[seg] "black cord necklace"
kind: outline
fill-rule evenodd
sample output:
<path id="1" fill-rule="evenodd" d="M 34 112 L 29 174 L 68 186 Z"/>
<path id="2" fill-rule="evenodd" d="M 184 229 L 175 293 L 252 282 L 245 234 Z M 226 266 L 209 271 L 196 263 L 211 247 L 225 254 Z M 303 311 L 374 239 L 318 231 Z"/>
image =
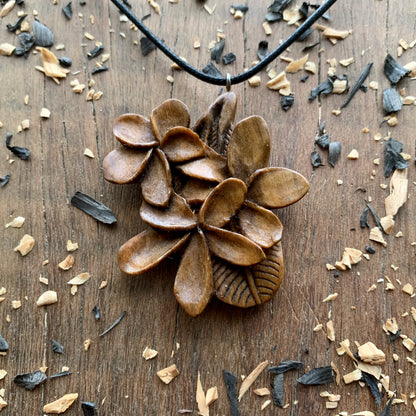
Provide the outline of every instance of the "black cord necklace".
<path id="1" fill-rule="evenodd" d="M 111 0 L 116 7 L 148 38 L 167 56 L 180 67 L 191 75 L 202 81 L 215 85 L 220 85 L 225 86 L 229 89 L 233 85 L 243 82 L 247 80 L 256 74 L 268 65 L 274 60 L 299 38 L 327 11 L 337 0 L 326 0 L 302 25 L 283 42 L 267 56 L 256 65 L 247 71 L 232 77 L 228 73 L 226 77 L 216 77 L 208 75 L 198 70 L 183 60 L 163 43 L 132 13 L 130 9 L 119 0 Z"/>

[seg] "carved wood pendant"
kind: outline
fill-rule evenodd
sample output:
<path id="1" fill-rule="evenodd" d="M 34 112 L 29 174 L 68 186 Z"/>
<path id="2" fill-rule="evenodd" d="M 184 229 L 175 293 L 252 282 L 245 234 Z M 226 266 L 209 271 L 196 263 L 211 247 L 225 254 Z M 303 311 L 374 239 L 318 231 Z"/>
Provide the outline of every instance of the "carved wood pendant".
<path id="1" fill-rule="evenodd" d="M 181 254 L 181 261 L 175 279 L 174 294 L 183 309 L 192 316 L 196 316 L 204 310 L 212 295 L 229 304 L 244 308 L 261 304 L 273 298 L 284 277 L 284 267 L 281 241 L 283 227 L 277 216 L 270 210 L 285 207 L 297 201 L 307 193 L 309 185 L 303 175 L 288 169 L 268 166 L 270 157 L 270 135 L 265 121 L 260 116 L 251 116 L 239 122 L 233 127 L 237 101 L 234 93 L 226 93 L 218 98 L 191 129 L 188 108 L 178 100 L 168 100 L 153 110 L 150 120 L 135 114 L 122 115 L 115 120 L 113 133 L 122 146 L 108 154 L 103 163 L 104 178 L 111 182 L 121 184 L 136 181 L 141 183 L 143 201 L 140 211 L 141 219 L 149 225 L 149 229 L 134 237 L 121 246 L 118 255 L 119 268 L 124 272 L 133 275 L 143 274 L 177 251 Z"/>

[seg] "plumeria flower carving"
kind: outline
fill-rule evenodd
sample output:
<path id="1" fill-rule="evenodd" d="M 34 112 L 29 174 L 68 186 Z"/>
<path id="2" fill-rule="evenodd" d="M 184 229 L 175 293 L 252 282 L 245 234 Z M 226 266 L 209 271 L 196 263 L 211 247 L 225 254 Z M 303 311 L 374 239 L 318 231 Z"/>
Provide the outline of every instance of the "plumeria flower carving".
<path id="1" fill-rule="evenodd" d="M 218 98 L 203 117 L 190 129 L 189 110 L 178 100 L 169 100 L 153 110 L 150 122 L 141 116 L 129 114 L 115 120 L 114 135 L 126 148 L 115 150 L 106 157 L 103 164 L 104 178 L 116 183 L 127 183 L 141 178 L 143 201 L 139 215 L 150 227 L 121 245 L 118 255 L 119 268 L 124 272 L 133 275 L 143 274 L 177 251 L 182 253 L 174 284 L 174 294 L 183 309 L 191 316 L 197 316 L 204 310 L 213 294 L 225 302 L 242 307 L 249 307 L 271 300 L 280 285 L 284 275 L 281 242 L 283 227 L 277 216 L 270 210 L 287 206 L 301 199 L 309 189 L 309 184 L 302 175 L 289 169 L 268 166 L 270 158 L 270 135 L 265 121 L 259 116 L 248 117 L 233 126 L 237 99 L 233 93 L 227 93 Z M 163 200 L 154 193 L 164 192 Z"/>

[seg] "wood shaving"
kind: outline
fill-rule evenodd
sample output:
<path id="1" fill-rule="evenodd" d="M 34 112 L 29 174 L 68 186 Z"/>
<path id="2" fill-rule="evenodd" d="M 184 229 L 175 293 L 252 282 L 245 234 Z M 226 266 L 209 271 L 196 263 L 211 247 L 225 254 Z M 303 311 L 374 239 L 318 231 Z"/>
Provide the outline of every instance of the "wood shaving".
<path id="1" fill-rule="evenodd" d="M 216 5 L 215 5 L 211 8 L 205 4 L 204 7 L 204 8 L 207 12 L 208 14 L 212 15 L 214 12 L 216 8 Z"/>
<path id="2" fill-rule="evenodd" d="M 344 375 L 343 378 L 343 380 L 345 384 L 349 384 L 355 381 L 357 381 L 361 379 L 362 378 L 362 374 L 361 370 L 357 369 L 353 371 Z"/>
<path id="3" fill-rule="evenodd" d="M 63 261 L 58 264 L 58 266 L 60 269 L 65 271 L 71 269 L 75 261 L 75 258 L 71 255 L 69 254 Z"/>
<path id="4" fill-rule="evenodd" d="M 0 55 L 7 56 L 11 56 L 16 48 L 15 46 L 8 43 L 1 43 L 0 46 Z"/>
<path id="5" fill-rule="evenodd" d="M 75 296 L 78 290 L 78 286 L 76 285 L 72 285 L 70 291 L 71 295 L 74 296 Z"/>
<path id="6" fill-rule="evenodd" d="M 244 17 L 244 13 L 240 10 L 236 10 L 238 11 L 235 11 L 234 15 L 234 19 L 236 20 L 240 20 Z"/>
<path id="7" fill-rule="evenodd" d="M 252 392 L 256 395 L 262 397 L 271 394 L 269 389 L 265 387 L 263 388 L 256 389 Z"/>
<path id="8" fill-rule="evenodd" d="M 41 118 L 48 118 L 46 119 L 50 118 L 51 113 L 49 109 L 45 108 L 42 108 L 40 115 Z"/>
<path id="9" fill-rule="evenodd" d="M 305 64 L 308 60 L 309 59 L 309 55 L 308 54 L 298 60 L 293 61 L 288 64 L 285 70 L 286 73 L 295 73 L 303 69 L 303 68 Z"/>
<path id="10" fill-rule="evenodd" d="M 79 286 L 77 285 L 82 285 L 87 282 L 90 278 L 91 277 L 90 273 L 86 272 L 84 272 L 74 277 L 74 278 L 67 282 L 67 284 L 74 285 Z"/>
<path id="11" fill-rule="evenodd" d="M 326 409 L 336 409 L 338 407 L 338 403 L 336 402 L 327 401 L 325 404 Z"/>
<path id="12" fill-rule="evenodd" d="M 174 364 L 170 366 L 157 372 L 158 377 L 166 384 L 169 384 L 173 379 L 179 375 L 179 372 L 176 366 L 176 364 Z"/>
<path id="13" fill-rule="evenodd" d="M 41 57 L 43 66 L 43 70 L 46 76 L 53 78 L 65 78 L 70 71 L 61 67 L 57 58 L 51 51 L 45 48 L 41 48 Z"/>
<path id="14" fill-rule="evenodd" d="M 208 389 L 206 395 L 206 404 L 209 406 L 218 399 L 218 390 L 216 386 L 215 386 Z"/>
<path id="15" fill-rule="evenodd" d="M 290 89 L 290 83 L 287 79 L 286 77 L 286 73 L 283 71 L 266 83 L 267 87 L 272 90 L 276 90 L 280 91 L 281 90 L 289 87 Z"/>
<path id="16" fill-rule="evenodd" d="M 48 283 L 48 279 L 41 276 L 40 275 L 39 280 L 40 282 L 46 285 L 48 285 L 49 281 Z"/>
<path id="17" fill-rule="evenodd" d="M 392 334 L 396 334 L 399 330 L 399 327 L 395 318 L 393 318 L 395 317 L 387 319 L 387 320 L 384 326 L 384 329 Z"/>
<path id="18" fill-rule="evenodd" d="M 262 24 L 262 26 L 264 31 L 266 35 L 266 36 L 270 36 L 272 34 L 272 30 L 270 25 L 267 21 Z"/>
<path id="19" fill-rule="evenodd" d="M 193 48 L 195 49 L 199 49 L 201 45 L 200 42 L 199 38 L 194 38 L 193 44 Z"/>
<path id="20" fill-rule="evenodd" d="M 384 232 L 389 235 L 393 231 L 394 225 L 395 223 L 392 215 L 388 215 L 379 219 L 382 226 Z"/>
<path id="21" fill-rule="evenodd" d="M 330 320 L 326 323 L 327 334 L 327 338 L 332 342 L 336 341 L 335 340 L 335 332 L 333 322 L 334 321 Z"/>
<path id="22" fill-rule="evenodd" d="M 73 91 L 78 94 L 81 94 L 84 90 L 86 87 L 86 85 L 84 84 L 78 84 L 73 87 Z"/>
<path id="23" fill-rule="evenodd" d="M 12 308 L 16 310 L 20 308 L 21 306 L 21 301 L 15 300 L 13 300 L 12 303 Z"/>
<path id="24" fill-rule="evenodd" d="M 354 58 L 352 57 L 345 59 L 339 61 L 340 65 L 345 66 L 343 67 L 348 67 L 350 65 L 355 62 Z"/>
<path id="25" fill-rule="evenodd" d="M 105 288 L 106 287 L 107 287 L 108 282 L 105 280 L 101 282 L 98 288 L 100 290 Z"/>
<path id="26" fill-rule="evenodd" d="M 20 228 L 24 225 L 25 221 L 25 218 L 20 216 L 19 216 L 17 217 L 16 217 L 10 222 L 5 225 L 5 228 L 10 228 L 8 227 L 16 228 Z"/>
<path id="27" fill-rule="evenodd" d="M 85 32 L 84 35 L 85 38 L 89 40 L 94 40 L 94 36 L 91 34 L 87 32 Z"/>
<path id="28" fill-rule="evenodd" d="M 100 99 L 101 99 L 102 95 L 103 97 L 103 92 L 101 91 L 97 91 L 93 96 L 93 100 L 96 101 Z"/>
<path id="29" fill-rule="evenodd" d="M 322 35 L 330 40 L 332 39 L 337 40 L 341 40 L 346 38 L 351 32 L 347 30 L 338 30 L 331 28 L 323 26 L 321 26 L 317 28 L 320 29 L 324 28 L 322 34 Z"/>
<path id="30" fill-rule="evenodd" d="M 270 361 L 266 360 L 265 360 L 258 365 L 244 380 L 240 388 L 238 397 L 238 401 L 242 400 L 241 399 L 250 387 L 258 377 L 262 371 L 266 368 Z"/>
<path id="31" fill-rule="evenodd" d="M 261 82 L 261 77 L 258 75 L 256 75 L 248 79 L 248 82 L 251 87 L 256 87 L 260 86 Z"/>
<path id="32" fill-rule="evenodd" d="M 87 147 L 84 151 L 84 155 L 88 157 L 94 159 L 92 158 L 96 158 L 95 157 L 93 153 L 92 150 L 91 150 L 88 148 Z"/>
<path id="33" fill-rule="evenodd" d="M 347 155 L 347 159 L 354 160 L 360 159 L 359 158 L 359 154 L 357 150 L 356 149 L 352 149 L 350 153 Z"/>
<path id="34" fill-rule="evenodd" d="M 22 256 L 26 256 L 29 252 L 30 253 L 33 248 L 35 243 L 35 239 L 31 236 L 27 234 L 25 234 L 20 241 L 18 246 L 14 248 L 15 252 L 19 251 Z"/>
<path id="35" fill-rule="evenodd" d="M 335 94 L 340 94 L 344 93 L 347 89 L 348 84 L 347 81 L 348 80 L 344 80 L 336 79 L 333 83 L 333 88 L 332 93 Z"/>
<path id="36" fill-rule="evenodd" d="M 412 296 L 414 292 L 414 290 L 413 286 L 409 283 L 408 283 L 403 286 L 402 291 L 410 296 Z"/>
<path id="37" fill-rule="evenodd" d="M 0 398 L 0 411 L 5 407 L 7 406 L 7 402 L 1 397 Z"/>
<path id="38" fill-rule="evenodd" d="M 56 303 L 58 300 L 57 293 L 54 291 L 51 290 L 44 292 L 38 299 L 35 303 L 39 306 L 44 306 Z"/>
<path id="39" fill-rule="evenodd" d="M 261 410 L 263 410 L 268 407 L 271 403 L 272 401 L 270 399 L 266 400 L 263 404 L 262 403 Z"/>
<path id="40" fill-rule="evenodd" d="M 0 17 L 2 18 L 8 15 L 12 9 L 13 9 L 16 3 L 16 0 L 9 0 L 0 11 Z"/>
<path id="41" fill-rule="evenodd" d="M 4 379 L 7 374 L 7 371 L 3 369 L 0 369 L 0 380 Z"/>
<path id="42" fill-rule="evenodd" d="M 90 340 L 92 339 L 86 339 L 83 344 L 84 350 L 84 351 L 88 351 L 90 347 L 92 341 Z"/>
<path id="43" fill-rule="evenodd" d="M 304 66 L 304 70 L 313 74 L 316 74 L 317 70 L 315 62 L 307 61 Z"/>
<path id="44" fill-rule="evenodd" d="M 152 349 L 148 347 L 146 347 L 143 352 L 142 355 L 142 356 L 145 360 L 149 360 L 154 358 L 158 355 L 158 351 Z"/>
<path id="45" fill-rule="evenodd" d="M 200 373 L 198 370 L 197 384 L 196 399 L 198 406 L 198 415 L 205 416 L 209 416 L 209 409 L 206 401 L 206 397 L 204 392 L 203 389 L 200 377 Z"/>
<path id="46" fill-rule="evenodd" d="M 381 230 L 377 227 L 375 227 L 371 229 L 369 239 L 371 240 L 379 243 L 386 247 L 387 246 L 387 242 L 384 239 Z"/>
<path id="47" fill-rule="evenodd" d="M 377 365 L 382 364 L 386 361 L 386 357 L 383 351 L 379 349 L 372 342 L 368 342 L 358 347 L 358 354 L 360 358 L 363 362 L 368 363 L 372 365 Z"/>
<path id="48" fill-rule="evenodd" d="M 328 302 L 334 300 L 338 297 L 338 293 L 335 293 L 331 294 L 321 301 L 324 302 Z"/>
<path id="49" fill-rule="evenodd" d="M 55 401 L 47 404 L 43 407 L 43 412 L 47 413 L 58 414 L 64 413 L 74 402 L 78 397 L 78 393 L 74 393 L 70 394 L 67 394 Z"/>
<path id="50" fill-rule="evenodd" d="M 68 240 L 66 245 L 66 249 L 68 252 L 72 252 L 78 249 L 78 243 L 72 243 L 72 241 L 70 240 Z"/>
<path id="51" fill-rule="evenodd" d="M 402 343 L 408 351 L 412 352 L 415 346 L 415 344 L 410 338 L 407 338 L 403 339 Z"/>
<path id="52" fill-rule="evenodd" d="M 401 170 L 396 169 L 393 174 L 390 181 L 390 195 L 385 199 L 385 203 L 386 215 L 396 215 L 401 206 L 407 201 L 408 181 L 407 176 L 408 172 L 408 168 Z"/>
<path id="53" fill-rule="evenodd" d="M 26 119 L 22 121 L 21 124 L 23 130 L 28 130 L 30 127 L 30 120 L 28 119 Z"/>
<path id="54" fill-rule="evenodd" d="M 361 371 L 372 375 L 378 380 L 380 379 L 382 372 L 381 366 L 379 365 L 373 365 L 359 361 L 357 364 L 357 368 L 361 370 Z"/>

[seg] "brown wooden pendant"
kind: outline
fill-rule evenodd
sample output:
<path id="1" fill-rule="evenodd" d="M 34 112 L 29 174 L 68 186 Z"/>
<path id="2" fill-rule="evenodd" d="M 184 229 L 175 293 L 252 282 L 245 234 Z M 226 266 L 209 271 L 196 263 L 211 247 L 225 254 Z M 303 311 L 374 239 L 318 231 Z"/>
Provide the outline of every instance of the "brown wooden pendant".
<path id="1" fill-rule="evenodd" d="M 204 310 L 213 294 L 225 303 L 244 308 L 262 304 L 272 299 L 282 282 L 284 274 L 284 266 L 281 242 L 283 227 L 278 217 L 270 210 L 287 206 L 301 199 L 309 191 L 309 182 L 300 174 L 287 168 L 269 167 L 270 153 L 270 135 L 265 121 L 260 116 L 250 116 L 233 126 L 237 101 L 234 93 L 226 93 L 218 98 L 191 130 L 189 112 L 186 106 L 178 100 L 167 100 L 153 110 L 150 120 L 135 114 L 128 114 L 118 117 L 114 125 L 114 134 L 123 147 L 108 154 L 103 163 L 104 177 L 111 182 L 121 184 L 135 181 L 140 182 L 144 201 L 140 209 L 140 217 L 150 227 L 123 244 L 118 253 L 119 266 L 122 271 L 132 275 L 143 274 L 174 253 L 179 252 L 182 256 L 174 286 L 174 294 L 183 309 L 191 316 L 197 316 Z"/>

